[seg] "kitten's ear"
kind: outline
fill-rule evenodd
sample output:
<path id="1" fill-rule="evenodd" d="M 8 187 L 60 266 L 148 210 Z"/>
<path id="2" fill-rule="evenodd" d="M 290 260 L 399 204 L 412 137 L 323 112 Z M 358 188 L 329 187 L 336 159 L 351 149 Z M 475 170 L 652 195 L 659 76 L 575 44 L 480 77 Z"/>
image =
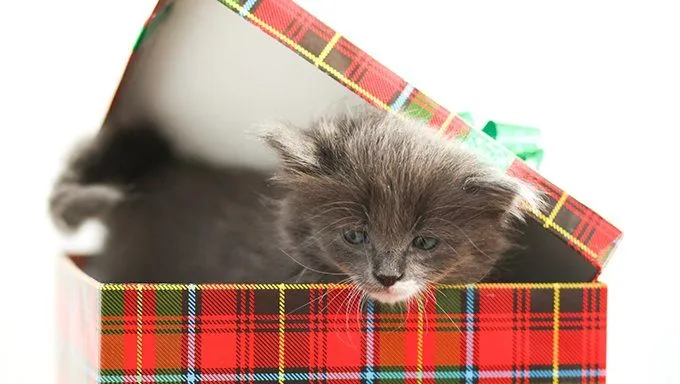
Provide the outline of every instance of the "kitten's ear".
<path id="1" fill-rule="evenodd" d="M 493 173 L 487 173 L 467 177 L 463 185 L 463 190 L 467 193 L 478 196 L 486 200 L 490 206 L 499 210 L 503 217 L 504 221 L 509 222 L 513 220 L 525 221 L 527 212 L 534 210 L 541 211 L 545 203 L 541 194 L 534 188 L 525 183 L 520 180 L 510 176 Z"/>
<path id="2" fill-rule="evenodd" d="M 311 174 L 318 170 L 319 164 L 315 142 L 308 134 L 294 127 L 280 123 L 272 123 L 264 126 L 262 131 L 259 136 L 273 149 L 276 151 L 282 163 L 285 172 L 291 174 Z"/>

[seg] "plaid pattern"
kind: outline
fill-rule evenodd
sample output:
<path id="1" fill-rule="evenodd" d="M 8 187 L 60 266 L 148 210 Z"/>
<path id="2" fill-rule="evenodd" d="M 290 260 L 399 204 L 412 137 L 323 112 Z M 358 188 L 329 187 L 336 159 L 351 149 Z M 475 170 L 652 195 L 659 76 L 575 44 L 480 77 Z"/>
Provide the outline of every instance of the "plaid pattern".
<path id="1" fill-rule="evenodd" d="M 330 285 L 199 285 L 95 284 L 66 258 L 62 266 L 63 299 L 73 306 L 62 309 L 77 334 L 77 338 L 65 340 L 65 347 L 86 347 L 95 349 L 69 355 L 68 359 L 76 368 L 63 376 L 62 383 L 234 383 L 249 382 L 276 383 L 450 383 L 454 384 L 525 383 L 605 383 L 606 286 L 596 283 L 574 284 L 514 284 L 467 286 L 441 286 L 407 308 L 384 306 L 368 302 L 361 303 L 350 286 Z M 100 305 L 91 306 L 93 297 Z"/>
<path id="2" fill-rule="evenodd" d="M 621 235 L 620 230 L 569 195 L 550 184 L 545 178 L 527 169 L 526 165 L 508 150 L 485 134 L 474 129 L 460 116 L 447 110 L 401 78 L 343 37 L 290 0 L 217 0 L 290 48 L 299 55 L 376 107 L 416 117 L 426 122 L 440 132 L 443 137 L 461 140 L 464 145 L 500 169 L 531 183 L 553 198 L 546 212 L 533 212 L 536 219 L 590 261 L 599 274 L 603 265 L 607 262 Z"/>
<path id="3" fill-rule="evenodd" d="M 528 167 L 510 151 L 484 133 L 474 130 L 460 115 L 450 112 L 401 78 L 343 37 L 290 0 L 218 0 L 224 5 L 284 44 L 302 57 L 376 107 L 421 119 L 437 130 L 444 138 L 461 140 L 462 144 L 499 169 L 530 183 L 549 196 L 549 204 L 545 212 L 531 212 L 545 227 L 586 258 L 596 270 L 595 279 L 609 259 L 621 237 L 621 231 L 587 207 L 555 186 Z M 119 88 L 114 96 L 108 116 L 113 116 L 120 96 L 134 67 L 134 58 L 138 50 L 159 19 L 165 16 L 173 4 L 172 0 L 161 0 L 145 25 L 135 46 Z"/>
<path id="4" fill-rule="evenodd" d="M 322 285 L 101 285 L 87 277 L 67 258 L 60 269 L 60 378 L 62 383 L 231 383 L 238 382 L 289 383 L 376 383 L 531 384 L 535 383 L 592 384 L 605 383 L 606 287 L 598 283 L 578 284 L 516 284 L 436 287 L 419 302 L 404 308 L 383 307 L 373 303 L 360 303 L 350 287 Z M 290 0 L 218 0 L 379 109 L 417 117 L 435 128 L 445 138 L 458 140 L 497 167 L 538 187 L 548 195 L 550 204 L 544 212 L 532 212 L 543 225 L 587 258 L 598 269 L 605 263 L 621 235 L 620 231 L 538 174 L 487 135 L 474 129 L 459 115 L 449 112 Z M 116 103 L 134 66 L 134 57 L 173 1 L 161 0 L 145 26 L 111 106 L 109 117 L 115 114 Z"/>

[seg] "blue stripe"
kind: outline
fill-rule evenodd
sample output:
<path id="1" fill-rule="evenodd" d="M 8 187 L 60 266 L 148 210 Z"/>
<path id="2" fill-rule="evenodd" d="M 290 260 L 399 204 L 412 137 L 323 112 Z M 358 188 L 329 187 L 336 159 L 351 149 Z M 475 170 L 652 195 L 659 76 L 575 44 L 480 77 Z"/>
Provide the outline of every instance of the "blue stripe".
<path id="1" fill-rule="evenodd" d="M 243 7 L 240 12 L 239 10 L 239 15 L 242 17 L 249 13 L 252 7 L 253 7 L 257 0 L 248 0 L 243 6 Z"/>
<path id="2" fill-rule="evenodd" d="M 196 383 L 198 379 L 195 373 L 195 354 L 196 350 L 195 345 L 195 335 L 196 331 L 195 328 L 196 306 L 196 285 L 190 284 L 188 287 L 188 332 L 187 351 L 188 355 L 187 364 L 187 371 L 186 380 L 187 384 L 192 384 Z"/>
<path id="3" fill-rule="evenodd" d="M 420 372 L 410 371 L 383 371 L 368 373 L 353 372 L 313 373 L 292 373 L 288 372 L 284 374 L 284 381 L 335 380 L 384 380 L 392 380 L 415 379 L 419 377 Z M 195 374 L 196 379 L 201 382 L 278 381 L 279 373 L 231 374 L 221 374 Z M 543 379 L 553 377 L 553 371 L 548 369 L 542 370 L 506 370 L 473 372 L 473 378 L 497 378 L 501 379 L 516 378 Z M 590 378 L 604 378 L 607 372 L 603 369 L 565 369 L 559 371 L 559 378 L 567 379 Z M 422 372 L 422 378 L 427 379 L 466 379 L 469 375 L 468 370 L 447 370 Z M 188 375 L 158 374 L 156 375 L 142 375 L 143 382 L 152 383 L 172 383 L 187 379 Z M 99 378 L 100 383 L 121 384 L 135 379 L 135 375 L 105 375 Z"/>
<path id="4" fill-rule="evenodd" d="M 407 84 L 407 86 L 403 89 L 401 93 L 391 106 L 392 111 L 397 111 L 401 109 L 414 89 L 413 85 Z"/>
<path id="5" fill-rule="evenodd" d="M 375 305 L 372 300 L 368 300 L 367 307 L 366 330 L 366 355 L 365 378 L 367 384 L 372 384 L 374 379 L 375 374 L 373 370 L 374 348 L 374 315 Z"/>
<path id="6" fill-rule="evenodd" d="M 475 376 L 474 365 L 474 295 L 475 291 L 472 287 L 468 287 L 466 291 L 466 363 L 465 378 L 467 384 L 473 384 Z"/>

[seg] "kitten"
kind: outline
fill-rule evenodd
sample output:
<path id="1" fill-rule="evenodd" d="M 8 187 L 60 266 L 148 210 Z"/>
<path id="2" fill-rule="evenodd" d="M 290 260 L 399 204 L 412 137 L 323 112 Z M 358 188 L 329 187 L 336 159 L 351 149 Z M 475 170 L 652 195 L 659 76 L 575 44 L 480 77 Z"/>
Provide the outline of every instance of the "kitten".
<path id="1" fill-rule="evenodd" d="M 105 129 L 84 149 L 78 150 L 54 190 L 50 203 L 52 217 L 64 228 L 72 230 L 89 218 L 99 218 L 110 232 L 101 255 L 95 258 L 88 272 L 102 282 L 352 282 L 375 300 L 395 304 L 417 295 L 430 283 L 474 283 L 486 278 L 502 255 L 510 249 L 513 224 L 524 219 L 523 203 L 538 204 L 535 195 L 525 185 L 492 169 L 452 142 L 444 141 L 423 124 L 367 108 L 319 120 L 307 132 L 277 123 L 267 128 L 261 137 L 279 156 L 281 168 L 272 175 L 252 170 L 220 168 L 180 156 L 154 127 Z"/>

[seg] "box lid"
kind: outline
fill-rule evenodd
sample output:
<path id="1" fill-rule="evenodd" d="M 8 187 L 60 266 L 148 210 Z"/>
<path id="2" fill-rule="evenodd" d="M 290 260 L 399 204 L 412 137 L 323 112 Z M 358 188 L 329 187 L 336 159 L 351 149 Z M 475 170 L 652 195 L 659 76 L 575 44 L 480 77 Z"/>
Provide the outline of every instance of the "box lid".
<path id="1" fill-rule="evenodd" d="M 221 96 L 237 94 L 240 100 L 250 100 L 249 107 L 258 108 L 261 104 L 280 111 L 301 108 L 318 100 L 317 92 L 330 95 L 327 99 L 336 99 L 343 93 L 337 89 L 337 83 L 373 106 L 398 114 L 406 114 L 424 121 L 446 139 L 455 139 L 503 172 L 528 182 L 546 195 L 547 205 L 540 211 L 533 211 L 520 240 L 524 248 L 517 256 L 515 267 L 504 279 L 529 282 L 594 281 L 611 256 L 621 237 L 621 231 L 594 211 L 548 180 L 483 131 L 475 129 L 460 115 L 445 108 L 360 49 L 334 30 L 290 0 L 203 0 L 190 2 L 161 0 L 143 29 L 106 119 L 122 118 L 130 107 L 148 95 L 150 87 L 146 79 L 155 76 L 158 81 L 167 81 L 171 76 L 158 76 L 161 60 L 167 68 L 186 58 L 207 60 L 213 57 L 217 63 L 202 65 L 202 73 L 226 74 L 228 82 L 208 83 L 210 92 L 222 92 Z M 173 110 L 199 91 L 193 88 L 200 79 L 181 91 L 184 96 L 162 101 L 146 108 L 146 113 Z M 192 122 L 211 124 L 205 113 L 183 119 L 173 112 L 164 116 L 169 125 Z M 202 56 L 191 43 L 191 33 L 200 35 L 201 41 L 213 47 L 215 53 Z M 239 72 L 251 72 L 248 86 L 232 88 Z M 268 42 L 275 40 L 297 55 L 283 53 Z M 163 48 L 175 51 L 174 61 L 163 56 Z M 253 122 L 248 120 L 237 120 L 228 125 L 246 125 Z M 183 139 L 196 132 L 185 129 Z M 308 67 L 296 72 L 301 62 Z M 230 104 L 226 102 L 218 107 L 228 109 Z M 217 7 L 234 12 L 217 12 Z M 180 35 L 178 28 L 185 28 L 186 33 Z M 240 62 L 238 69 L 229 66 Z M 251 28 L 242 19 L 257 27 Z M 329 91 L 317 91 L 325 86 Z M 251 114 L 259 116 L 260 111 Z"/>

